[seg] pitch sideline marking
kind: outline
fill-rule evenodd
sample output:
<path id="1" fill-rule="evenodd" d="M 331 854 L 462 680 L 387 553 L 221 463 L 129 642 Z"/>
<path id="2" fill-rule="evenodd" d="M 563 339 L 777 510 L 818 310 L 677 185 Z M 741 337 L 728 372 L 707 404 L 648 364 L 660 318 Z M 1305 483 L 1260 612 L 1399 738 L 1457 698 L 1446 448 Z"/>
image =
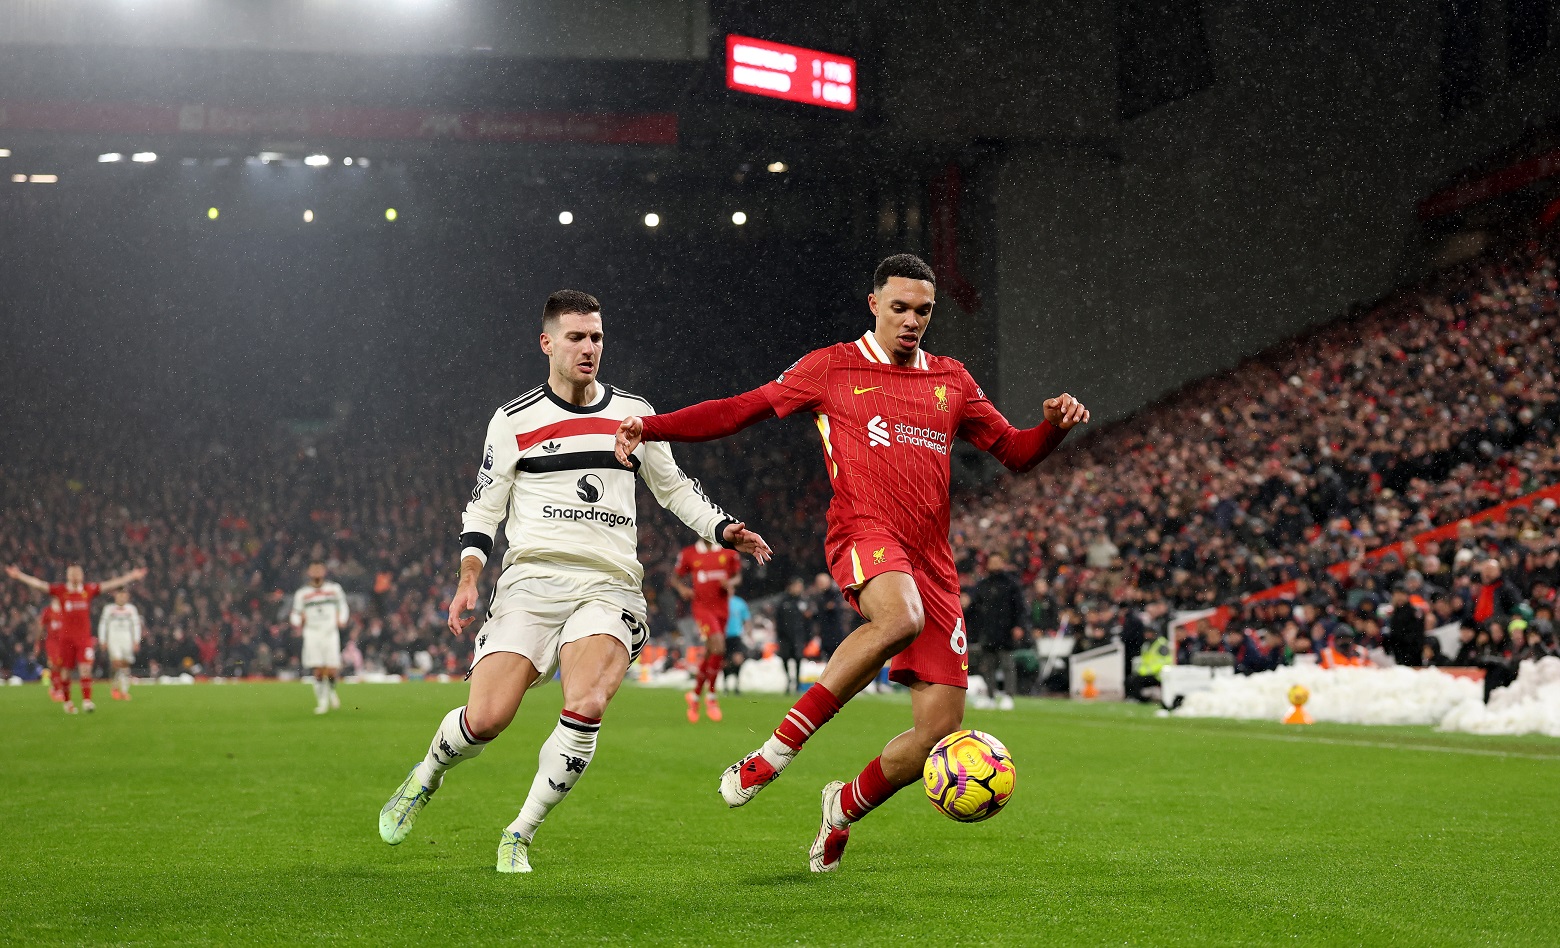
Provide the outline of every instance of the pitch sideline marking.
<path id="1" fill-rule="evenodd" d="M 1465 748 L 1427 744 L 1412 744 L 1340 738 L 1318 737 L 1304 737 L 1296 735 L 1275 734 L 1256 731 L 1244 732 L 1193 727 L 1187 729 L 1210 735 L 1225 735 L 1255 738 L 1290 743 L 1317 744 L 1411 751 L 1421 751 L 1555 762 L 1560 762 L 1560 755 L 1549 755 L 1482 748 Z M 1127 722 L 1117 723 L 1081 720 L 1073 722 L 1098 727 L 1124 727 L 1138 731 L 1157 732 L 1157 728 Z"/>

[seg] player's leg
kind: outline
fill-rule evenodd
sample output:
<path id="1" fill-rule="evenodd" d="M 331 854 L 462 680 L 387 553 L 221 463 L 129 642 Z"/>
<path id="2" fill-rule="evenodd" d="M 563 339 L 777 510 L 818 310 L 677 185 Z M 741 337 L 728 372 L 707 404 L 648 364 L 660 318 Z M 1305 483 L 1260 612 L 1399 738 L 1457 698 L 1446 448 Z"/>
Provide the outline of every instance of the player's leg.
<path id="1" fill-rule="evenodd" d="M 92 698 L 93 690 L 93 678 L 92 651 L 89 647 L 83 653 L 79 660 L 77 668 L 82 697 L 82 709 L 87 712 L 95 711 L 95 705 Z"/>
<path id="2" fill-rule="evenodd" d="M 910 572 L 886 571 L 866 581 L 857 594 L 860 613 L 869 620 L 848 635 L 835 652 L 819 681 L 804 692 L 763 746 L 726 770 L 721 779 L 721 793 L 729 807 L 741 806 L 774 780 L 812 735 L 837 713 L 840 707 L 876 677 L 886 661 L 912 644 L 926 622 L 920 594 Z"/>
<path id="3" fill-rule="evenodd" d="M 822 796 L 822 825 L 809 854 L 810 868 L 817 873 L 837 870 L 849 837 L 850 826 L 887 800 L 900 789 L 921 780 L 926 759 L 935 743 L 962 725 L 966 690 L 961 687 L 917 681 L 911 685 L 913 727 L 892 739 L 879 757 L 873 760 L 849 783 L 832 782 L 824 788 Z"/>
<path id="4" fill-rule="evenodd" d="M 704 665 L 704 678 L 708 690 L 705 696 L 705 711 L 711 722 L 718 722 L 722 720 L 723 715 L 717 699 L 717 689 L 726 658 L 725 651 L 726 641 L 723 628 L 715 628 L 707 635 Z"/>
<path id="5" fill-rule="evenodd" d="M 76 713 L 77 709 L 72 699 L 71 686 L 71 667 L 63 658 L 55 670 L 55 678 L 58 683 L 58 695 L 67 713 Z"/>
<path id="6" fill-rule="evenodd" d="M 564 704 L 556 727 L 540 748 L 537 773 L 517 817 L 506 828 L 506 836 L 516 837 L 525 844 L 517 855 L 524 856 L 538 827 L 574 787 L 594 756 L 603 713 L 620 686 L 631 662 L 629 651 L 614 634 L 592 634 L 564 644 L 560 656 Z M 528 860 L 524 868 L 500 866 L 501 871 L 529 871 Z"/>
<path id="7" fill-rule="evenodd" d="M 540 675 L 530 658 L 514 652 L 494 651 L 480 658 L 471 671 L 468 703 L 449 712 L 437 728 L 425 758 L 415 767 L 380 812 L 380 836 L 391 845 L 399 844 L 410 831 L 419 812 L 441 785 L 445 774 L 453 766 L 477 756 L 514 718 L 525 692 Z"/>

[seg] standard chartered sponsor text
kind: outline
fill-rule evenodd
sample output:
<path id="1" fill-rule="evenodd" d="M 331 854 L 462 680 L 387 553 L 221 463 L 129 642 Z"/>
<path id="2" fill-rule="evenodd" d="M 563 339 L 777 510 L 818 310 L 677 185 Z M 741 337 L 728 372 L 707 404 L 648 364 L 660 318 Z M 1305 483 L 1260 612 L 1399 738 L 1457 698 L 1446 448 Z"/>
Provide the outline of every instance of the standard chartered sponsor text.
<path id="1" fill-rule="evenodd" d="M 943 454 L 947 454 L 949 434 L 931 429 L 918 427 L 901 423 L 894 426 L 895 440 L 899 443 L 928 448 Z"/>
<path id="2" fill-rule="evenodd" d="M 541 516 L 545 519 L 556 519 L 595 522 L 609 527 L 634 526 L 634 519 L 608 510 L 596 508 L 555 507 L 551 505 L 543 505 Z"/>

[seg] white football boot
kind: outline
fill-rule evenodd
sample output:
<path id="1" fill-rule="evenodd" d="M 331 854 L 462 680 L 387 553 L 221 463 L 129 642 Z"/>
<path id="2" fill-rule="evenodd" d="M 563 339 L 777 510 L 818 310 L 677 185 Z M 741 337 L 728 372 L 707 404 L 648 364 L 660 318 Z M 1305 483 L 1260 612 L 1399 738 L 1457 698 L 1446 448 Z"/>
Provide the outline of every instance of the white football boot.
<path id="1" fill-rule="evenodd" d="M 844 782 L 834 781 L 826 785 L 822 791 L 822 817 L 820 829 L 809 852 L 809 867 L 812 872 L 833 872 L 838 870 L 850 832 L 850 823 L 845 819 L 840 803 Z"/>
<path id="2" fill-rule="evenodd" d="M 789 759 L 782 763 L 781 768 L 775 768 L 763 755 L 761 749 L 751 753 L 726 769 L 721 776 L 719 790 L 728 807 L 737 808 L 748 802 L 770 783 L 777 779 Z"/>

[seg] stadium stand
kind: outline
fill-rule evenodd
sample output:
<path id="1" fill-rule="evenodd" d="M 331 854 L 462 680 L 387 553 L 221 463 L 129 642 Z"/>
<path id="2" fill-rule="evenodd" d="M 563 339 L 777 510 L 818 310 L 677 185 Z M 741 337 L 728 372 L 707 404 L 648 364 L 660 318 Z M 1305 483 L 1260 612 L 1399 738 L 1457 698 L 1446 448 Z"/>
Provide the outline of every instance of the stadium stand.
<path id="1" fill-rule="evenodd" d="M 1341 624 L 1352 624 L 1367 647 L 1382 647 L 1392 589 L 1404 582 L 1431 626 L 1467 621 L 1473 648 L 1460 657 L 1420 653 L 1415 662 L 1475 662 L 1503 678 L 1524 649 L 1555 650 L 1552 619 L 1560 522 L 1551 499 L 1387 556 L 1368 561 L 1365 554 L 1560 481 L 1555 370 L 1556 263 L 1549 251 L 1530 245 L 1445 275 L 1358 318 L 1345 320 L 1259 356 L 1223 376 L 1203 381 L 1065 453 L 1032 478 L 1005 478 L 955 511 L 954 545 L 970 575 L 994 551 L 1022 568 L 1041 634 L 1070 634 L 1081 650 L 1120 634 L 1132 654 L 1140 645 L 1144 607 L 1157 602 L 1161 632 L 1178 610 L 1222 609 L 1235 620 L 1229 635 L 1205 627 L 1181 639 L 1182 661 L 1198 650 L 1235 651 L 1250 671 L 1323 646 Z M 1509 578 L 1513 592 L 1491 606 L 1487 573 Z M 1277 652 L 1254 641 L 1263 628 L 1282 633 Z M 1283 597 L 1259 598 L 1250 594 L 1283 586 Z M 1512 621 L 1527 639 L 1510 642 Z"/>

